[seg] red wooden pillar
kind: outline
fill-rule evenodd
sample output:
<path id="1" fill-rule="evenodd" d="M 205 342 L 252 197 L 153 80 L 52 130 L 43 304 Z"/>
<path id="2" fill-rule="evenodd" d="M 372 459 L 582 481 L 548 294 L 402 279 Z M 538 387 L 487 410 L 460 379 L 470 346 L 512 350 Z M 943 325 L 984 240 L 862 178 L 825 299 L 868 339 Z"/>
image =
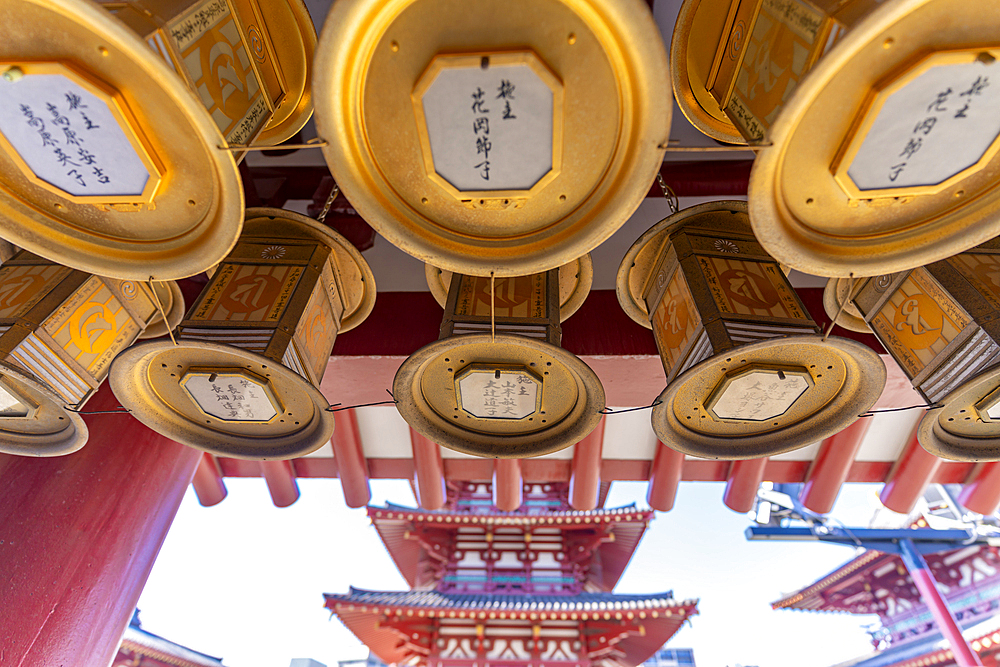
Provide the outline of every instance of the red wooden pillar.
<path id="1" fill-rule="evenodd" d="M 747 513 L 752 509 L 760 485 L 763 480 L 768 458 L 735 461 L 732 465 L 728 476 L 723 500 L 725 505 L 735 512 Z"/>
<path id="2" fill-rule="evenodd" d="M 572 463 L 569 493 L 570 504 L 573 509 L 581 511 L 588 511 L 596 509 L 599 493 L 605 420 L 603 417 L 597 427 L 588 435 L 575 445 Z"/>
<path id="3" fill-rule="evenodd" d="M 521 505 L 523 501 L 523 483 L 519 459 L 494 459 L 493 498 L 494 504 L 499 510 L 509 512 L 516 511 Z"/>
<path id="4" fill-rule="evenodd" d="M 908 443 L 889 476 L 879 496 L 880 500 L 885 507 L 896 512 L 906 514 L 911 511 L 936 473 L 942 462 L 940 458 L 928 452 L 919 445 L 916 427 Z"/>
<path id="5" fill-rule="evenodd" d="M 817 513 L 824 514 L 830 512 L 849 473 L 852 464 L 871 423 L 871 419 L 862 417 L 842 431 L 824 440 L 808 474 L 800 496 L 803 506 Z"/>
<path id="6" fill-rule="evenodd" d="M 363 452 L 362 442 L 355 409 L 341 411 L 337 418 L 337 427 L 333 435 L 331 443 L 346 504 L 348 507 L 355 508 L 366 506 L 371 499 L 367 462 Z"/>
<path id="7" fill-rule="evenodd" d="M 996 511 L 1000 503 L 1000 462 L 983 463 L 972 480 L 964 486 L 957 499 L 965 508 L 980 514 L 989 515 Z"/>
<path id="8" fill-rule="evenodd" d="M 411 442 L 413 454 L 418 505 L 422 508 L 428 510 L 437 510 L 443 508 L 446 498 L 445 483 L 442 457 L 439 445 L 431 441 L 411 428 Z"/>
<path id="9" fill-rule="evenodd" d="M 647 501 L 652 509 L 665 512 L 673 508 L 677 492 L 682 476 L 685 455 L 668 447 L 662 443 L 658 443 L 651 470 L 647 497 Z"/>
<path id="10" fill-rule="evenodd" d="M 296 475 L 291 460 L 275 460 L 273 461 L 260 461 L 259 465 L 262 476 L 266 483 L 274 505 L 280 508 L 288 507 L 296 502 L 300 496 L 300 491 L 296 479 Z"/>
<path id="11" fill-rule="evenodd" d="M 197 467 L 192 483 L 200 504 L 206 507 L 214 506 L 226 498 L 228 492 L 216 459 L 208 453 L 204 453 Z"/>
<path id="12" fill-rule="evenodd" d="M 202 456 L 200 451 L 169 441 L 124 413 L 87 416 L 91 439 L 81 450 L 68 456 L 40 459 L 0 455 L 0 601 L 0 626 L 2 633 L 0 664 L 21 667 L 106 667 L 111 663 L 158 552 Z M 86 411 L 110 410 L 119 406 L 107 383 L 86 405 Z"/>

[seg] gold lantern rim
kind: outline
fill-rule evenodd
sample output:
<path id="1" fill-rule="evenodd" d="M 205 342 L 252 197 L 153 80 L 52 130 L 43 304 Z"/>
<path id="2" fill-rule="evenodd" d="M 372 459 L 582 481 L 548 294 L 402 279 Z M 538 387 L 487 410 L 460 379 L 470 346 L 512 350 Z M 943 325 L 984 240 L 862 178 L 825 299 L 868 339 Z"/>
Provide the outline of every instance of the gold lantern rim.
<path id="1" fill-rule="evenodd" d="M 730 144 L 747 144 L 746 140 L 710 93 L 707 84 L 707 74 L 712 65 L 718 43 L 722 39 L 726 13 L 718 11 L 718 5 L 700 0 L 685 0 L 681 5 L 672 35 L 670 49 L 670 69 L 672 89 L 679 108 L 687 120 L 702 133 L 718 141 Z M 700 32 L 713 29 L 703 24 L 714 19 L 719 22 L 717 35 L 714 39 L 706 39 Z M 707 11 L 699 11 L 703 5 L 707 5 Z"/>
<path id="2" fill-rule="evenodd" d="M 925 450 L 942 459 L 977 462 L 1000 460 L 1000 423 L 985 413 L 995 403 L 1000 401 L 1000 367 L 996 367 L 962 384 L 925 413 L 918 425 L 918 441 Z"/>
<path id="3" fill-rule="evenodd" d="M 153 430 L 180 443 L 223 457 L 251 460 L 279 460 L 295 458 L 317 450 L 329 441 L 334 430 L 334 415 L 327 410 L 329 403 L 320 391 L 306 379 L 288 368 L 261 355 L 229 345 L 194 340 L 155 340 L 134 345 L 118 355 L 112 364 L 108 379 L 116 396 L 134 417 Z M 268 423 L 224 420 L 207 413 L 184 390 L 182 383 L 186 375 L 211 373 L 227 374 L 246 373 L 267 383 L 266 390 L 276 408 L 276 414 Z"/>
<path id="4" fill-rule="evenodd" d="M 280 230 L 275 227 L 274 220 L 290 223 L 287 230 L 300 234 L 304 238 L 316 240 L 330 248 L 339 271 L 344 307 L 339 333 L 349 331 L 362 323 L 372 312 L 376 298 L 376 285 L 374 275 L 362 254 L 351 242 L 338 232 L 312 218 L 295 212 L 276 208 L 257 207 L 247 209 L 244 230 L 247 235 L 280 236 Z M 269 222 L 263 222 L 262 218 L 267 218 Z"/>
<path id="5" fill-rule="evenodd" d="M 831 278 L 824 287 L 823 300 L 824 309 L 829 318 L 842 328 L 859 333 L 872 333 L 871 329 L 858 308 L 850 300 L 850 290 L 856 293 L 864 279 L 853 280 L 849 278 Z"/>
<path id="6" fill-rule="evenodd" d="M 671 105 L 664 44 L 646 5 L 638 0 L 590 0 L 536 3 L 537 21 L 521 21 L 513 35 L 496 29 L 495 20 L 508 21 L 514 13 L 478 3 L 468 8 L 474 14 L 493 18 L 474 30 L 442 23 L 429 0 L 343 0 L 335 3 L 325 23 L 317 51 L 316 70 L 325 74 L 314 83 L 318 132 L 330 142 L 322 149 L 332 174 L 359 213 L 391 243 L 426 263 L 469 276 L 524 276 L 562 266 L 598 247 L 633 214 L 661 164 L 669 135 Z M 453 53 L 485 57 L 519 57 L 512 49 L 537 55 L 537 70 L 560 86 L 566 84 L 593 92 L 586 104 L 599 105 L 587 116 L 589 125 L 574 129 L 584 115 L 554 114 L 552 169 L 528 190 L 459 191 L 433 169 L 419 123 L 399 123 L 399 114 L 416 114 L 413 95 L 423 73 L 408 70 Z M 406 91 L 397 98 L 365 97 L 375 84 Z M 394 132 L 392 151 L 378 152 L 372 133 Z M 567 34 L 550 29 L 568 16 L 577 27 Z M 600 60 L 601 74 L 589 76 L 583 68 Z M 382 82 L 368 74 L 374 66 L 385 67 Z M 566 49 L 587 49 L 586 57 L 574 57 Z M 549 67 L 556 59 L 566 71 Z M 398 51 L 400 61 L 385 60 Z"/>
<path id="7" fill-rule="evenodd" d="M 814 335 L 782 337 L 740 346 L 707 359 L 681 374 L 660 395 L 652 413 L 652 426 L 659 439 L 670 447 L 685 454 L 708 459 L 741 460 L 761 458 L 799 449 L 841 431 L 855 421 L 875 403 L 884 388 L 886 377 L 885 367 L 878 354 L 866 346 L 847 339 Z M 786 373 L 805 369 L 811 376 L 812 386 L 781 415 L 755 422 L 731 420 L 727 423 L 712 419 L 706 406 L 726 379 L 737 372 L 756 368 L 782 368 Z M 817 367 L 827 363 L 831 371 L 825 381 Z M 688 424 L 699 424 L 697 430 Z"/>
<path id="8" fill-rule="evenodd" d="M 307 124 L 313 112 L 312 95 L 312 66 L 317 40 L 314 23 L 303 0 L 288 0 L 284 2 L 260 2 L 259 6 L 276 52 L 275 58 L 288 88 L 285 92 L 287 98 L 275 109 L 271 118 L 254 140 L 255 145 L 275 146 L 291 138 Z"/>
<path id="9" fill-rule="evenodd" d="M 593 262 L 590 253 L 574 261 L 559 267 L 560 309 L 560 321 L 564 322 L 579 310 L 591 291 L 593 280 Z M 430 292 L 441 307 L 445 309 L 453 273 L 425 263 L 425 278 Z"/>
<path id="10" fill-rule="evenodd" d="M 439 445 L 473 456 L 489 458 L 530 458 L 559 451 L 580 441 L 598 426 L 605 406 L 604 389 L 595 372 L 582 360 L 561 348 L 542 341 L 509 334 L 497 334 L 494 341 L 489 334 L 468 334 L 443 339 L 425 346 L 406 359 L 397 371 L 393 384 L 393 392 L 399 413 L 413 429 Z M 520 418 L 521 425 L 512 424 L 514 420 L 479 419 L 464 410 L 460 404 L 455 378 L 469 368 L 479 365 L 502 368 L 517 368 L 539 378 L 544 386 L 544 376 L 555 373 L 559 380 L 551 383 L 556 396 L 554 400 L 543 393 L 539 410 L 530 417 L 531 425 Z M 555 415 L 556 423 L 541 427 L 546 411 L 541 408 L 548 408 L 550 416 Z"/>
<path id="11" fill-rule="evenodd" d="M 983 49 L 982 44 L 996 44 L 996 30 L 1000 17 L 992 4 L 984 2 L 961 3 L 956 0 L 887 0 L 858 22 L 804 77 L 769 129 L 766 144 L 755 159 L 749 183 L 750 219 L 759 241 L 776 260 L 809 274 L 828 277 L 869 276 L 898 272 L 943 259 L 991 239 L 1000 232 L 1000 193 L 997 189 L 995 143 L 976 164 L 937 185 L 879 190 L 860 190 L 845 173 L 881 102 L 935 59 L 960 51 L 998 52 L 995 46 Z"/>
<path id="12" fill-rule="evenodd" d="M 67 408 L 66 403 L 46 384 L 34 376 L 6 362 L 0 361 L 0 385 L 10 381 L 13 386 L 5 387 L 5 392 L 24 393 L 28 396 L 17 396 L 21 400 L 29 400 L 32 414 L 26 417 L 14 418 L 0 417 L 0 453 L 24 456 L 43 457 L 63 456 L 79 450 L 87 443 L 89 436 L 88 426 L 80 414 Z M 27 419 L 37 424 L 41 422 L 38 430 L 16 429 L 21 419 Z M 61 421 L 64 428 L 56 429 Z"/>
<path id="13" fill-rule="evenodd" d="M 166 314 L 165 320 L 157 307 L 156 316 L 137 338 L 141 340 L 164 336 L 175 329 L 183 319 L 186 309 L 184 296 L 179 285 L 176 281 L 168 281 L 164 282 L 154 281 L 150 284 Z"/>
<path id="14" fill-rule="evenodd" d="M 42 257 L 93 274 L 126 280 L 172 280 L 194 275 L 217 263 L 235 244 L 242 225 L 243 193 L 236 164 L 212 118 L 176 73 L 143 40 L 99 5 L 81 0 L 17 0 L 5 5 L 5 20 L 0 27 L 0 42 L 13 49 L 7 64 L 40 73 L 55 68 L 115 102 L 120 123 L 129 125 L 137 155 L 146 163 L 154 183 L 136 197 L 81 197 L 70 195 L 38 179 L 10 146 L 0 150 L 0 215 L 5 221 L 0 233 L 11 242 Z M 65 34 L 56 48 L 49 39 L 31 39 L 33 33 L 24 29 L 26 24 Z"/>
<path id="15" fill-rule="evenodd" d="M 705 213 L 718 212 L 747 213 L 747 202 L 738 200 L 721 200 L 699 204 L 676 212 L 653 225 L 636 240 L 629 249 L 620 264 L 616 277 L 616 295 L 620 305 L 633 321 L 648 329 L 652 328 L 648 311 L 643 295 L 647 281 L 659 259 L 659 252 L 669 235 L 676 228 Z"/>

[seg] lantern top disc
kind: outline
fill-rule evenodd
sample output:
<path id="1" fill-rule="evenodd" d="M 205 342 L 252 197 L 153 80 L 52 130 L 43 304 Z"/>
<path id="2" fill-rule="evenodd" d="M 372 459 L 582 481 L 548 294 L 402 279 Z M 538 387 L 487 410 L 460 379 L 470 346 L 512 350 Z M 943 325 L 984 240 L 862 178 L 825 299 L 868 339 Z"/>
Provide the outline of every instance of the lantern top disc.
<path id="1" fill-rule="evenodd" d="M 336 231 L 312 218 L 290 211 L 274 208 L 259 207 L 247 209 L 244 230 L 244 237 L 256 236 L 269 239 L 280 238 L 299 238 L 316 240 L 333 250 L 332 258 L 337 266 L 345 310 L 342 316 L 339 332 L 343 333 L 354 328 L 366 319 L 374 307 L 376 295 L 376 286 L 373 273 L 359 250 L 348 240 Z M 271 246 L 264 251 L 279 259 L 286 250 L 279 244 Z"/>
<path id="2" fill-rule="evenodd" d="M 559 267 L 559 294 L 560 321 L 563 322 L 576 313 L 590 292 L 593 280 L 593 262 L 589 253 L 574 261 Z M 453 273 L 425 264 L 425 275 L 429 289 L 440 306 L 445 309 Z"/>
<path id="3" fill-rule="evenodd" d="M 943 459 L 966 461 L 1000 461 L 1000 366 L 981 374 L 963 384 L 943 398 L 935 408 L 927 411 L 918 425 L 918 441 L 929 452 Z"/>
<path id="4" fill-rule="evenodd" d="M 401 365 L 392 384 L 399 412 L 411 427 L 435 443 L 470 455 L 491 458 L 527 458 L 551 453 L 573 445 L 596 428 L 605 405 L 605 394 L 597 375 L 581 360 L 567 351 L 546 342 L 509 334 L 497 334 L 493 342 L 489 334 L 466 334 L 439 340 L 418 350 Z"/>
<path id="5" fill-rule="evenodd" d="M 317 388 L 295 372 L 258 354 L 228 345 L 200 341 L 182 340 L 176 342 L 157 340 L 134 345 L 117 356 L 110 370 L 109 381 L 116 396 L 135 417 L 155 431 L 174 440 L 219 456 L 253 460 L 294 458 L 314 451 L 330 440 L 334 429 L 334 414 L 325 410 L 330 405 Z"/>
<path id="6" fill-rule="evenodd" d="M 683 115 L 700 131 L 718 141 L 733 144 L 746 144 L 745 139 L 710 92 L 708 82 L 718 46 L 725 37 L 727 11 L 718 1 L 706 0 L 685 0 L 681 5 L 676 21 L 671 41 L 670 52 L 671 80 L 674 96 Z"/>
<path id="7" fill-rule="evenodd" d="M 335 3 L 326 21 L 316 55 L 316 128 L 330 142 L 323 150 L 334 177 L 355 208 L 385 239 L 428 264 L 467 275 L 522 276 L 556 268 L 588 253 L 620 227 L 641 203 L 661 163 L 669 133 L 671 110 L 665 48 L 646 4 L 638 0 L 485 0 L 471 4 L 447 0 L 343 0 Z"/>
<path id="8" fill-rule="evenodd" d="M 171 67 L 139 37 L 100 5 L 80 0 L 15 0 L 4 4 L 4 20 L 0 25 L 0 202 L 1 234 L 17 245 L 46 258 L 89 273 L 121 279 L 177 279 L 199 273 L 221 260 L 235 243 L 241 229 L 243 193 L 236 165 L 211 117 Z"/>
<path id="9" fill-rule="evenodd" d="M 994 84 L 1000 56 L 1000 6 L 989 0 L 888 0 L 857 23 L 804 77 L 767 132 L 768 142 L 755 160 L 749 185 L 750 219 L 757 237 L 774 259 L 807 273 L 832 277 L 877 275 L 901 271 L 951 256 L 1000 234 L 1000 118 L 994 113 L 1000 102 L 1000 86 Z"/>
<path id="10" fill-rule="evenodd" d="M 823 304 L 825 312 L 837 325 L 854 332 L 871 334 L 873 332 L 858 309 L 851 301 L 852 292 L 856 294 L 864 279 L 851 280 L 850 278 L 831 278 L 824 287 Z"/>
<path id="11" fill-rule="evenodd" d="M 0 453 L 27 456 L 45 457 L 66 455 L 78 450 L 86 444 L 89 433 L 86 423 L 78 413 L 67 409 L 63 400 L 49 387 L 36 377 L 6 362 L 0 362 Z"/>
<path id="12" fill-rule="evenodd" d="M 885 384 L 886 370 L 878 354 L 862 344 L 846 339 L 814 335 L 781 337 L 744 345 L 716 355 L 696 365 L 679 376 L 661 393 L 652 412 L 652 428 L 663 443 L 683 453 L 704 458 L 735 460 L 767 457 L 803 447 L 837 433 L 852 423 L 876 402 Z"/>
<path id="13" fill-rule="evenodd" d="M 186 310 L 185 300 L 179 284 L 175 281 L 160 282 L 154 281 L 150 284 L 166 315 L 166 320 L 158 312 L 156 318 L 152 320 L 138 337 L 140 339 L 149 339 L 165 336 L 179 325 L 182 320 Z"/>

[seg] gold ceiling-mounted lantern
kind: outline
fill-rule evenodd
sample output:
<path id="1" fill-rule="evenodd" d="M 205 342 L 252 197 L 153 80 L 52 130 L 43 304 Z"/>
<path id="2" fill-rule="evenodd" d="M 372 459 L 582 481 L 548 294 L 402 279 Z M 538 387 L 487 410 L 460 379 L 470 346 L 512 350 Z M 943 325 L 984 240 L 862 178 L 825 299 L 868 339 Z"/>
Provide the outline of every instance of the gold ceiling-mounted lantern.
<path id="1" fill-rule="evenodd" d="M 745 202 L 726 201 L 703 204 L 677 212 L 647 230 L 632 246 L 619 267 L 617 282 L 618 301 L 633 320 L 652 330 L 666 374 L 667 386 L 653 407 L 652 427 L 662 442 L 688 455 L 718 459 L 747 459 L 764 457 L 804 447 L 844 429 L 875 403 L 885 384 L 886 370 L 877 353 L 854 341 L 820 335 L 820 329 L 805 309 L 778 263 L 765 252 L 750 229 Z"/>
<path id="2" fill-rule="evenodd" d="M 247 459 L 280 459 L 301 456 L 327 443 L 334 429 L 333 412 L 318 388 L 338 333 L 350 330 L 366 318 L 375 304 L 375 281 L 362 255 L 341 235 L 305 216 L 277 209 L 247 209 L 243 234 L 235 248 L 223 261 L 178 328 L 176 341 L 157 341 L 132 347 L 115 359 L 110 380 L 117 397 L 142 423 L 174 440 L 222 456 Z"/>
<path id="3" fill-rule="evenodd" d="M 940 260 L 986 241 L 1000 233 L 1000 121 L 994 112 L 1000 103 L 1000 4 L 987 0 L 686 0 L 679 15 L 672 46 L 674 91 L 684 112 L 701 130 L 722 141 L 748 142 L 759 147 L 749 185 L 750 219 L 758 239 L 775 259 L 803 272 L 831 277 L 868 276 L 899 271 Z"/>
<path id="4" fill-rule="evenodd" d="M 0 32 L 0 198 L 1 236 L 30 251 L 79 270 L 126 280 L 170 280 L 197 274 L 218 263 L 235 244 L 242 222 L 244 196 L 231 145 L 272 145 L 292 135 L 307 121 L 311 112 L 309 81 L 315 34 L 302 0 L 260 3 L 256 0 L 140 0 L 99 4 L 78 0 L 11 0 L 5 3 Z"/>
<path id="5" fill-rule="evenodd" d="M 316 122 L 320 134 L 330 142 L 323 150 L 333 175 L 360 214 L 388 241 L 432 266 L 467 275 L 510 277 L 545 272 L 583 256 L 610 236 L 636 210 L 661 164 L 669 133 L 671 109 L 666 54 L 648 6 L 640 0 L 483 0 L 472 3 L 446 0 L 338 0 L 330 11 L 317 49 Z"/>
<path id="6" fill-rule="evenodd" d="M 846 303 L 836 302 L 827 307 L 833 317 L 847 306 L 854 306 L 875 335 L 911 380 L 914 387 L 932 407 L 919 424 L 918 439 L 924 448 L 942 458 L 971 461 L 1000 460 L 1000 303 L 1000 240 L 995 239 L 958 255 L 908 271 L 877 276 L 855 282 L 841 294 L 854 296 Z"/>
<path id="7" fill-rule="evenodd" d="M 89 432 L 78 411 L 100 387 L 114 357 L 137 339 L 162 335 L 177 325 L 184 311 L 183 297 L 176 283 L 154 284 L 103 278 L 64 267 L 23 251 L 0 266 L 0 452 L 31 456 L 57 456 L 73 452 L 85 445 Z"/>
<path id="8" fill-rule="evenodd" d="M 526 276 L 497 278 L 451 274 L 440 339 L 418 350 L 401 365 L 394 380 L 393 391 L 400 414 L 417 431 L 438 444 L 470 455 L 493 458 L 525 458 L 551 453 L 575 444 L 598 426 L 605 403 L 604 389 L 595 373 L 580 359 L 559 347 L 561 336 L 561 303 L 575 310 L 586 297 L 592 280 L 592 266 L 588 256 L 564 267 Z M 428 266 L 428 282 L 436 295 L 442 285 L 442 273 Z"/>

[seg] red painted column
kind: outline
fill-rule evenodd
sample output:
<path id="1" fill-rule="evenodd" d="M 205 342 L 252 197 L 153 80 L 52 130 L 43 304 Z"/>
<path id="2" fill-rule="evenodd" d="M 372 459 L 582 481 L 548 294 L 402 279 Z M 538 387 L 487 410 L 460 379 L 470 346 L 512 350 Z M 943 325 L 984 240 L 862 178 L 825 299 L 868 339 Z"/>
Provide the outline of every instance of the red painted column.
<path id="1" fill-rule="evenodd" d="M 86 416 L 91 438 L 86 446 L 69 456 L 42 459 L 0 455 L 0 591 L 1 665 L 16 667 L 107 667 L 112 661 L 157 554 L 201 458 L 201 452 L 170 441 L 124 413 Z M 86 411 L 111 410 L 119 406 L 107 383 L 86 405 Z"/>
<path id="2" fill-rule="evenodd" d="M 521 506 L 523 499 L 523 484 L 519 459 L 494 459 L 493 498 L 495 506 L 502 511 L 515 511 Z"/>
<path id="3" fill-rule="evenodd" d="M 842 431 L 824 440 L 808 474 L 800 496 L 803 506 L 817 513 L 828 513 L 832 508 L 842 486 L 846 480 L 852 464 L 871 423 L 871 418 L 861 418 Z"/>
<path id="4" fill-rule="evenodd" d="M 342 410 L 337 416 L 337 426 L 331 441 L 345 502 L 348 507 L 355 508 L 366 506 L 371 499 L 367 462 L 363 453 L 362 442 L 355 409 Z"/>
<path id="5" fill-rule="evenodd" d="M 410 431 L 414 462 L 418 506 L 428 510 L 441 509 L 444 505 L 446 497 L 443 464 L 439 445 L 429 440 L 411 428 Z"/>
<path id="6" fill-rule="evenodd" d="M 972 481 L 964 486 L 958 497 L 958 501 L 965 507 L 971 511 L 986 515 L 991 514 L 1000 506 L 1000 462 L 984 463 L 975 474 Z"/>
<path id="7" fill-rule="evenodd" d="M 919 443 L 915 429 L 879 495 L 880 500 L 885 507 L 893 511 L 905 514 L 911 511 L 940 467 L 943 460 L 926 451 Z"/>
<path id="8" fill-rule="evenodd" d="M 300 495 L 292 462 L 287 460 L 276 460 L 274 461 L 260 461 L 259 464 L 262 476 L 265 480 L 274 505 L 280 508 L 288 507 L 296 502 Z"/>
<path id="9" fill-rule="evenodd" d="M 228 493 L 216 460 L 211 454 L 204 453 L 198 465 L 192 480 L 192 485 L 201 505 L 207 507 L 213 506 L 225 499 Z"/>
<path id="10" fill-rule="evenodd" d="M 756 459 L 735 461 L 731 467 L 726 484 L 723 500 L 725 505 L 735 512 L 746 513 L 752 509 L 760 485 L 763 480 L 765 469 L 768 461 L 767 457 Z"/>
<path id="11" fill-rule="evenodd" d="M 575 445 L 571 473 L 569 493 L 569 500 L 572 508 L 579 511 L 587 511 L 596 509 L 600 487 L 600 478 L 605 420 L 603 416 L 597 427 L 587 436 Z"/>
<path id="12" fill-rule="evenodd" d="M 682 476 L 685 455 L 668 447 L 662 443 L 658 443 L 651 469 L 647 500 L 648 504 L 655 510 L 664 512 L 669 511 L 673 508 L 677 492 Z"/>

